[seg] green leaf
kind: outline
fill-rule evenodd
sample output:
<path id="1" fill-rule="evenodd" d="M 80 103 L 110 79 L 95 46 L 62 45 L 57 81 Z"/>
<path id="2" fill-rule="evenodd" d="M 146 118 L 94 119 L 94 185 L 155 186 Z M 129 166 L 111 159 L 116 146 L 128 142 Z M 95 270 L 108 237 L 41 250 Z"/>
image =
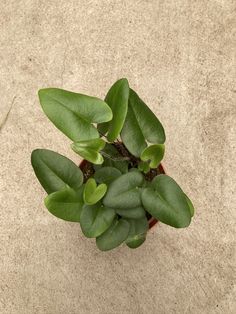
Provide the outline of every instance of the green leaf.
<path id="1" fill-rule="evenodd" d="M 139 186 L 140 188 L 144 182 L 144 176 L 139 172 L 134 172 L 129 172 L 119 177 L 109 185 L 107 193 L 103 200 L 104 205 L 111 208 L 132 208 L 141 206 L 141 198 Z"/>
<path id="2" fill-rule="evenodd" d="M 165 134 L 164 129 L 162 125 L 158 119 L 154 114 L 139 97 L 132 89 L 130 89 L 128 110 L 125 122 L 121 133 L 121 137 L 124 143 L 127 148 L 134 156 L 139 157 L 144 149 L 148 146 L 146 142 L 163 144 L 165 141 Z"/>
<path id="3" fill-rule="evenodd" d="M 142 202 L 145 209 L 154 217 L 160 221 L 164 223 L 174 227 L 179 228 L 187 227 L 191 221 L 191 217 L 188 203 L 186 199 L 185 195 L 182 190 L 178 185 L 173 179 L 166 175 L 159 175 L 152 181 L 152 188 L 145 188 L 142 193 Z"/>
<path id="4" fill-rule="evenodd" d="M 100 138 L 96 138 L 98 139 L 94 139 L 83 141 L 81 141 L 74 143 L 71 144 L 72 149 L 82 157 L 87 160 L 95 164 L 102 164 L 104 160 L 103 159 L 102 155 L 98 152 L 101 150 L 105 147 L 105 141 L 104 141 Z"/>
<path id="5" fill-rule="evenodd" d="M 146 162 L 143 161 L 139 162 L 138 166 L 138 170 L 139 170 L 145 173 L 148 173 L 150 170 L 149 164 Z"/>
<path id="6" fill-rule="evenodd" d="M 110 250 L 118 246 L 123 243 L 126 239 L 129 233 L 130 225 L 128 221 L 123 219 L 119 219 L 115 218 L 111 226 L 102 234 L 100 236 L 96 238 L 96 242 L 97 246 L 100 250 L 105 251 Z"/>
<path id="7" fill-rule="evenodd" d="M 102 166 L 104 167 L 108 167 L 108 166 L 116 168 L 122 172 L 123 173 L 129 172 L 128 171 L 128 162 L 122 157 L 118 151 L 114 146 L 114 145 L 106 143 L 105 147 L 104 148 L 101 152 L 104 158 L 104 162 Z M 96 171 L 102 167 L 100 165 L 94 167 Z"/>
<path id="8" fill-rule="evenodd" d="M 194 211 L 195 213 L 194 207 L 191 201 L 187 195 L 185 194 L 186 199 L 189 206 L 191 217 L 195 216 L 194 215 Z"/>
<path id="9" fill-rule="evenodd" d="M 83 175 L 79 167 L 73 162 L 67 158 L 57 153 L 50 150 L 42 149 L 37 149 L 32 152 L 31 157 L 31 162 L 35 173 L 39 181 L 45 190 L 48 194 L 62 189 L 67 185 L 76 190 L 82 185 L 83 181 Z"/>
<path id="10" fill-rule="evenodd" d="M 105 122 L 97 125 L 97 129 L 100 135 L 100 137 L 101 137 L 105 136 L 108 130 L 108 122 Z"/>
<path id="11" fill-rule="evenodd" d="M 121 172 L 117 169 L 113 167 L 102 167 L 102 168 L 97 170 L 94 175 L 94 179 L 99 183 L 104 183 L 108 185 L 113 181 L 120 176 L 121 176 Z"/>
<path id="12" fill-rule="evenodd" d="M 165 145 L 163 144 L 155 144 L 157 145 L 152 145 L 148 147 L 142 152 L 141 156 L 141 160 L 144 161 L 150 161 L 150 167 L 153 168 L 157 168 L 164 156 L 165 149 Z"/>
<path id="13" fill-rule="evenodd" d="M 97 204 L 91 206 L 87 205 L 84 205 L 84 206 L 81 213 L 80 221 L 81 229 L 85 236 L 90 238 L 97 237 L 107 230 L 110 226 L 116 215 L 114 210 L 113 209 L 109 209 L 100 204 L 101 205 Z"/>
<path id="14" fill-rule="evenodd" d="M 148 222 L 146 217 L 142 217 L 144 218 L 136 219 L 127 219 L 127 220 L 130 224 L 130 229 L 129 234 L 125 242 L 126 242 L 127 246 L 131 248 L 136 248 L 143 244 L 146 239 L 146 234 L 148 230 L 149 227 Z"/>
<path id="15" fill-rule="evenodd" d="M 139 157 L 142 151 L 147 147 L 147 142 L 146 144 L 145 138 L 139 125 L 135 115 L 131 106 L 129 106 L 125 122 L 121 133 L 121 137 L 123 142 L 131 154 L 132 154 L 137 157 Z"/>
<path id="16" fill-rule="evenodd" d="M 72 189 L 68 186 L 66 186 L 66 187 L 59 191 L 53 193 L 49 195 L 45 198 L 45 205 L 49 211 L 51 213 L 55 216 L 62 219 L 67 221 L 78 222 L 80 221 L 80 215 L 82 210 L 83 202 L 83 186 L 78 190 L 80 191 L 76 191 Z"/>
<path id="17" fill-rule="evenodd" d="M 91 205 L 96 203 L 101 199 L 102 199 L 105 194 L 107 190 L 107 185 L 105 184 L 101 184 L 97 186 L 96 182 L 93 178 L 89 178 L 85 185 L 84 193 L 83 195 L 85 204 Z"/>
<path id="18" fill-rule="evenodd" d="M 96 129 L 93 125 L 93 123 L 100 123 L 110 121 L 112 118 L 112 112 L 109 106 L 103 101 L 97 98 L 67 91 L 55 88 L 39 89 L 39 99 L 44 112 L 53 123 L 60 130 L 72 140 L 76 142 L 100 137 Z"/>
<path id="19" fill-rule="evenodd" d="M 143 244 L 145 242 L 146 238 L 146 234 L 142 234 L 144 235 L 140 235 L 134 236 L 133 240 L 126 243 L 128 247 L 133 249 L 137 248 Z"/>
<path id="20" fill-rule="evenodd" d="M 123 78 L 114 83 L 114 84 L 110 89 L 105 99 L 105 102 L 109 105 L 111 109 L 113 114 L 113 118 L 110 122 L 106 123 L 104 123 L 100 126 L 98 128 L 101 133 L 104 134 L 108 131 L 107 137 L 108 141 L 112 142 L 117 138 L 121 131 L 126 117 L 128 107 L 129 91 L 129 85 L 127 79 Z"/>
<path id="21" fill-rule="evenodd" d="M 136 172 L 140 173 L 141 170 L 137 168 L 131 168 L 130 167 L 129 172 Z"/>
<path id="22" fill-rule="evenodd" d="M 116 213 L 121 216 L 125 218 L 139 219 L 140 218 L 145 217 L 146 213 L 144 208 L 140 206 L 139 207 L 131 208 L 125 208 L 115 209 Z"/>

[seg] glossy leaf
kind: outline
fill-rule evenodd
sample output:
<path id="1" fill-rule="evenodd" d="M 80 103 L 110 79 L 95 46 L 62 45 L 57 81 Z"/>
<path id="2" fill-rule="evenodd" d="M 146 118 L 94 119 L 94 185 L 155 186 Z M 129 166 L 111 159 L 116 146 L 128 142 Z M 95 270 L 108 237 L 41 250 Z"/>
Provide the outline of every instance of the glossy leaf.
<path id="1" fill-rule="evenodd" d="M 139 172 L 130 172 L 119 177 L 109 185 L 107 193 L 103 200 L 104 205 L 111 208 L 132 208 L 141 206 L 141 200 L 140 191 L 139 187 L 141 187 L 144 181 L 143 175 Z"/>
<path id="2" fill-rule="evenodd" d="M 96 171 L 94 175 L 94 179 L 99 183 L 104 183 L 108 185 L 113 181 L 120 176 L 121 176 L 121 172 L 117 169 L 113 167 L 102 167 Z"/>
<path id="3" fill-rule="evenodd" d="M 109 106 L 103 101 L 97 98 L 60 89 L 55 88 L 39 89 L 39 97 L 41 105 L 45 113 L 55 126 L 71 139 L 75 142 L 78 141 L 91 139 L 100 137 L 96 129 L 93 125 L 93 123 L 98 123 L 110 121 L 112 118 L 112 112 Z"/>
<path id="4" fill-rule="evenodd" d="M 193 204 L 187 195 L 185 194 L 186 199 L 189 206 L 191 217 L 195 216 L 194 215 L 194 211 L 195 212 Z"/>
<path id="5" fill-rule="evenodd" d="M 146 217 L 142 217 L 144 218 L 136 219 L 127 219 L 127 220 L 130 224 L 130 229 L 129 234 L 125 242 L 126 242 L 127 246 L 131 248 L 136 248 L 142 245 L 146 239 L 146 234 L 148 230 L 149 227 L 148 222 Z"/>
<path id="6" fill-rule="evenodd" d="M 125 122 L 121 133 L 121 137 L 124 143 L 127 148 L 134 156 L 139 157 L 144 149 L 147 147 L 147 142 L 154 143 L 158 143 L 163 144 L 165 141 L 165 134 L 164 129 L 162 125 L 158 119 L 154 114 L 139 97 L 132 89 L 130 89 L 128 110 Z"/>
<path id="7" fill-rule="evenodd" d="M 141 160 L 144 161 L 150 161 L 149 165 L 150 165 L 151 168 L 157 168 L 164 156 L 165 149 L 165 145 L 163 144 L 155 144 L 157 145 L 152 145 L 148 147 L 142 152 L 141 156 Z"/>
<path id="8" fill-rule="evenodd" d="M 107 251 L 113 249 L 123 243 L 126 239 L 129 233 L 130 225 L 128 221 L 123 219 L 119 219 L 115 218 L 111 226 L 102 234 L 98 237 L 96 239 L 96 243 L 98 248 L 103 251 Z"/>
<path id="9" fill-rule="evenodd" d="M 113 209 L 109 209 L 100 204 L 96 204 L 91 206 L 87 205 L 84 205 L 83 209 L 81 214 L 80 221 L 81 228 L 85 236 L 90 238 L 97 237 L 107 230 L 110 226 L 116 215 L 114 210 Z"/>
<path id="10" fill-rule="evenodd" d="M 125 122 L 121 133 L 121 137 L 123 142 L 131 154 L 132 154 L 137 157 L 139 157 L 140 156 L 142 151 L 147 147 L 147 142 L 146 144 L 145 138 L 139 125 L 135 115 L 131 106 L 129 106 Z"/>
<path id="11" fill-rule="evenodd" d="M 121 131 L 126 117 L 128 107 L 129 91 L 129 85 L 127 79 L 123 78 L 114 83 L 114 84 L 110 89 L 105 99 L 105 101 L 110 107 L 112 111 L 113 115 L 113 117 L 111 121 L 103 124 L 98 128 L 101 133 L 104 134 L 108 131 L 107 137 L 108 141 L 112 142 L 117 138 Z"/>
<path id="12" fill-rule="evenodd" d="M 152 181 L 152 188 L 145 188 L 142 193 L 142 202 L 145 209 L 154 217 L 160 221 L 164 223 L 174 227 L 179 228 L 187 227 L 191 221 L 191 217 L 188 203 L 185 196 L 183 192 L 176 182 L 173 179 L 166 175 L 159 175 Z"/>
<path id="13" fill-rule="evenodd" d="M 83 195 L 85 204 L 86 204 L 90 205 L 95 204 L 101 199 L 102 199 L 105 194 L 107 190 L 107 188 L 106 184 L 101 184 L 97 186 L 96 181 L 92 178 L 91 178 L 86 182 Z"/>
<path id="14" fill-rule="evenodd" d="M 62 189 L 67 185 L 76 190 L 82 185 L 83 181 L 83 175 L 79 167 L 73 162 L 67 158 L 57 153 L 50 150 L 42 149 L 37 149 L 32 152 L 31 158 L 31 162 L 36 175 L 39 181 L 45 190 L 48 194 Z"/>
<path id="15" fill-rule="evenodd" d="M 94 139 L 83 141 L 81 141 L 74 143 L 71 144 L 72 149 L 82 157 L 87 160 L 95 164 L 102 164 L 104 160 L 103 159 L 102 155 L 98 152 L 101 150 L 105 147 L 105 142 L 100 138 L 96 138 L 98 139 Z"/>
<path id="16" fill-rule="evenodd" d="M 116 213 L 121 216 L 125 218 L 139 219 L 140 218 L 145 217 L 146 213 L 144 208 L 140 206 L 139 207 L 131 208 L 125 208 L 115 209 Z"/>
<path id="17" fill-rule="evenodd" d="M 62 219 L 67 221 L 78 222 L 80 221 L 80 215 L 82 210 L 83 202 L 83 186 L 78 190 L 80 191 L 76 191 L 67 186 L 66 187 L 59 191 L 53 193 L 49 195 L 45 198 L 45 205 L 49 211 L 50 212 L 55 216 Z"/>

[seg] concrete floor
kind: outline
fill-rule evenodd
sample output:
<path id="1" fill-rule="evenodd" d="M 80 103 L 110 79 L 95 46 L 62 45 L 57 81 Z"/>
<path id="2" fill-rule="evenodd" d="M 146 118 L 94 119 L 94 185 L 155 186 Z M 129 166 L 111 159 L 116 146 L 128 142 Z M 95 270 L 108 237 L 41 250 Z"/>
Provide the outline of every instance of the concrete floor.
<path id="1" fill-rule="evenodd" d="M 225 314 L 236 313 L 235 293 L 236 255 L 235 249 L 236 169 L 235 155 L 236 137 L 235 127 L 236 115 L 236 70 L 235 54 L 236 4 L 234 0 L 130 0 L 124 1 L 110 0 L 69 0 L 65 1 L 33 0 L 1 0 L 0 5 L 0 125 L 0 202 L 1 206 L 0 225 L 0 314 L 78 314 L 162 314 L 183 313 L 206 314 L 221 313 Z M 120 77 L 127 77 L 131 85 L 155 112 L 164 124 L 167 136 L 167 148 L 164 163 L 168 173 L 176 179 L 193 200 L 196 208 L 196 215 L 190 228 L 183 230 L 176 230 L 161 224 L 149 234 L 146 243 L 140 249 L 132 251 L 123 246 L 111 252 L 103 253 L 97 250 L 93 240 L 86 239 L 82 236 L 79 225 L 58 220 L 48 213 L 43 204 L 45 194 L 33 174 L 30 163 L 30 152 L 37 147 L 51 148 L 79 162 L 78 158 L 69 148 L 70 141 L 58 131 L 43 114 L 36 94 L 39 88 L 53 86 L 103 97 L 111 84 Z"/>

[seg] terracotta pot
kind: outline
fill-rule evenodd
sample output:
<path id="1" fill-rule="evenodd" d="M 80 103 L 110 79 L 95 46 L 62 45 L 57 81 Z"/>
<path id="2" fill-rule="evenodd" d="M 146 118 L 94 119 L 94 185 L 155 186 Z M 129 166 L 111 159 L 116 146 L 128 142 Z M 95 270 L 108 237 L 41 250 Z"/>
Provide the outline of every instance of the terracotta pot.
<path id="1" fill-rule="evenodd" d="M 86 160 L 82 160 L 82 161 L 79 166 L 83 173 L 85 173 L 87 168 L 88 168 L 89 164 L 90 165 L 92 164 Z M 149 224 L 149 230 L 155 226 L 157 224 L 158 220 L 156 218 L 152 217 L 151 217 L 148 222 Z M 161 174 L 165 174 L 166 173 L 164 169 L 162 164 L 161 163 L 158 167 L 158 169 Z"/>

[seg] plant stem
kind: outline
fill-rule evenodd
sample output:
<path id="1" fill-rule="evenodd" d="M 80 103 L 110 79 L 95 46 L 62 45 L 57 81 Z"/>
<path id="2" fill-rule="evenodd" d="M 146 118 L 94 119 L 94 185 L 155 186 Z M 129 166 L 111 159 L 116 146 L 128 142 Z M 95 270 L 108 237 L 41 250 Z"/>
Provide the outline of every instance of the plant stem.
<path id="1" fill-rule="evenodd" d="M 106 138 L 108 140 L 107 136 L 106 135 L 99 131 L 98 132 L 101 136 Z"/>
<path id="2" fill-rule="evenodd" d="M 112 160 L 115 161 L 126 161 L 131 159 L 128 157 L 114 157 L 102 151 L 100 151 L 100 154 L 107 158 Z"/>

